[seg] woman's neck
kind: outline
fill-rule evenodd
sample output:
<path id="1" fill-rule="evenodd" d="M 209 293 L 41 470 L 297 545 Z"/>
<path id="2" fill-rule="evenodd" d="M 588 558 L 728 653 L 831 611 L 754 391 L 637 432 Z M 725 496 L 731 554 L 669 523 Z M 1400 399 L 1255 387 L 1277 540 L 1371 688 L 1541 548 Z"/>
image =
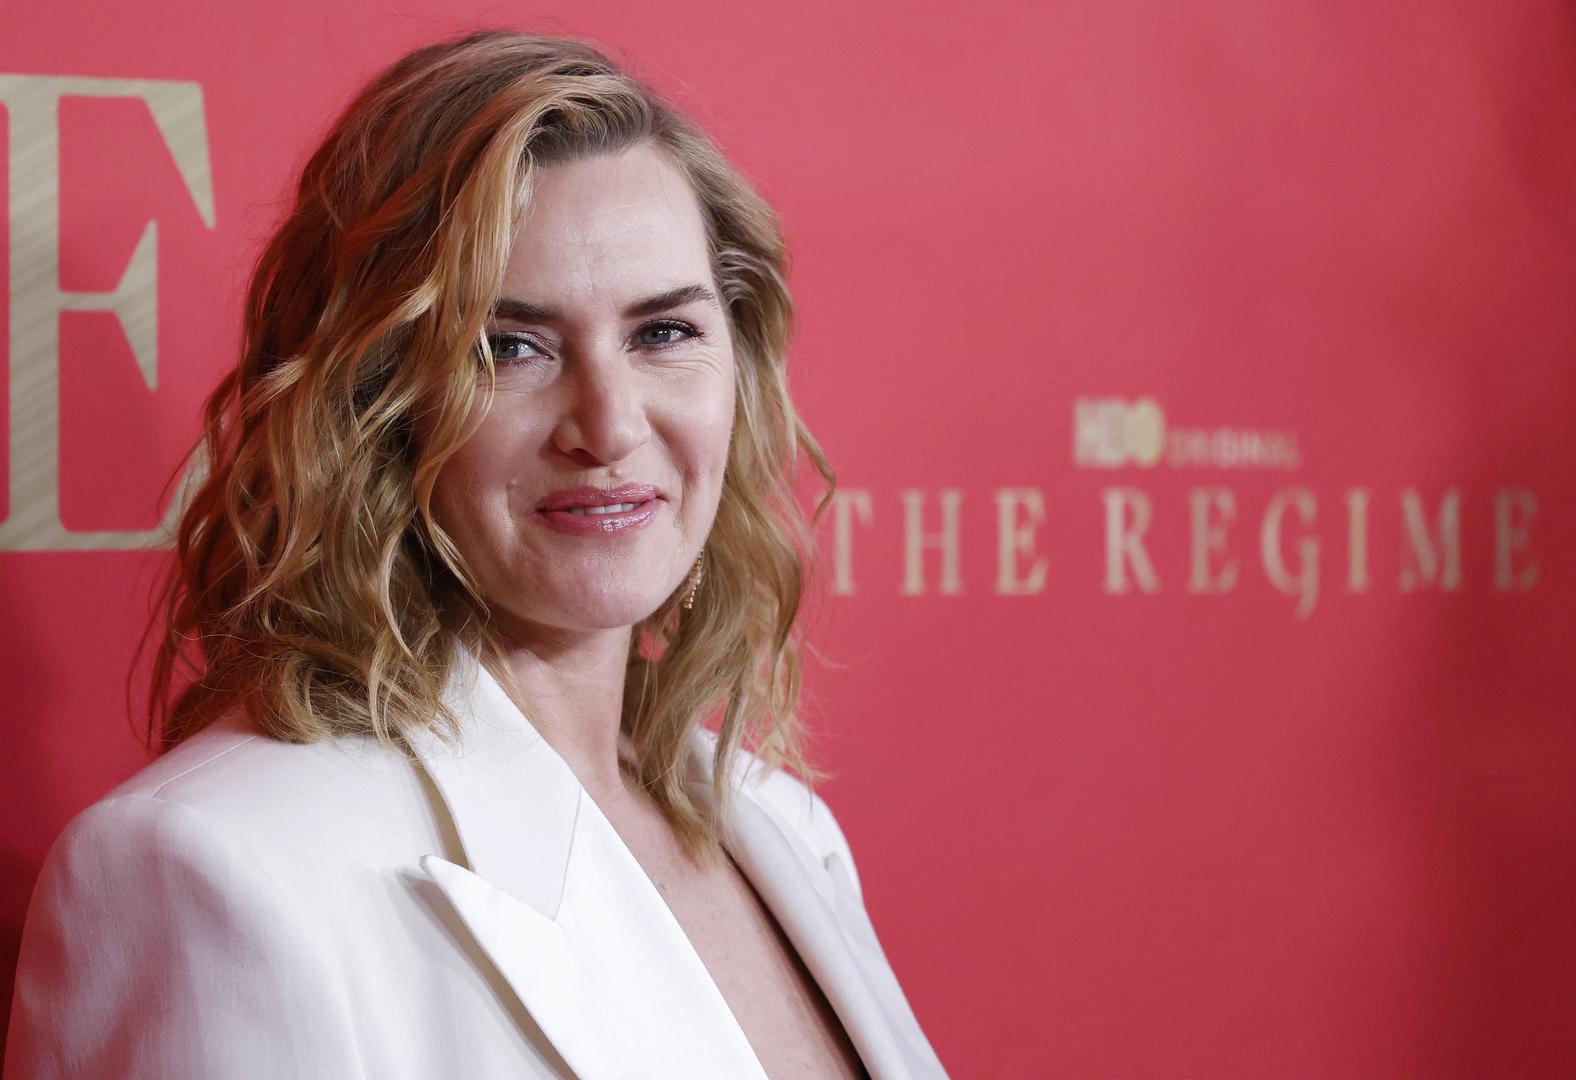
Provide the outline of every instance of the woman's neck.
<path id="1" fill-rule="evenodd" d="M 621 729 L 624 687 L 632 629 L 626 628 L 573 633 L 560 631 L 513 635 L 505 640 L 505 660 L 525 700 L 521 704 L 530 722 L 559 754 L 594 797 L 623 793 L 629 788 L 620 767 L 621 749 L 627 758 L 630 749 Z"/>

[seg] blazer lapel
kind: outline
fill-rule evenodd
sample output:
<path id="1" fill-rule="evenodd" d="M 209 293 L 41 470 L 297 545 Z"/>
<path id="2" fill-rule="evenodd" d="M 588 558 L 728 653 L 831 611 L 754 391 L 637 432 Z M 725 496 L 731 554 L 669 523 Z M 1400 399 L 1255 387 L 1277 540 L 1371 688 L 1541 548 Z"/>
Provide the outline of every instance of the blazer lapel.
<path id="1" fill-rule="evenodd" d="M 446 895 L 475 939 L 575 1074 L 588 1080 L 619 1077 L 765 1078 L 765 1074 L 720 992 L 661 896 L 558 753 L 541 737 L 474 655 L 464 650 L 446 699 L 462 722 L 463 742 L 454 748 L 427 734 L 411 740 L 449 809 L 469 866 L 464 868 L 433 853 L 420 859 L 421 867 Z"/>
<path id="2" fill-rule="evenodd" d="M 468 868 L 431 853 L 420 860 L 422 869 L 447 896 L 473 937 L 577 1076 L 591 1080 L 623 1076 L 765 1080 L 765 1072 L 717 986 L 658 890 L 567 765 L 468 649 L 463 649 L 445 698 L 462 722 L 463 742 L 449 747 L 427 732 L 411 742 L 446 803 L 460 840 Z M 726 846 L 805 959 L 876 1080 L 941 1073 L 912 1067 L 904 1021 L 914 1023 L 850 885 L 840 885 L 773 811 L 744 788 L 723 827 Z M 709 805 L 710 732 L 697 732 L 685 761 L 692 790 Z"/>

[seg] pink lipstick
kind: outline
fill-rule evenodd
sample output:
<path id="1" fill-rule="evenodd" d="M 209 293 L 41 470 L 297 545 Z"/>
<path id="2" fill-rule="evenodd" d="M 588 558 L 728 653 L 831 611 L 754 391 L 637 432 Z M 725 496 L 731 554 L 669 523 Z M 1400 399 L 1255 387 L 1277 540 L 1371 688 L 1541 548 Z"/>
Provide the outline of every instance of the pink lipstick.
<path id="1" fill-rule="evenodd" d="M 585 486 L 562 489 L 549 494 L 540 502 L 537 512 L 543 523 L 557 531 L 570 535 L 590 537 L 606 537 L 639 528 L 653 520 L 663 500 L 661 491 L 650 484 L 630 484 L 612 490 Z"/>

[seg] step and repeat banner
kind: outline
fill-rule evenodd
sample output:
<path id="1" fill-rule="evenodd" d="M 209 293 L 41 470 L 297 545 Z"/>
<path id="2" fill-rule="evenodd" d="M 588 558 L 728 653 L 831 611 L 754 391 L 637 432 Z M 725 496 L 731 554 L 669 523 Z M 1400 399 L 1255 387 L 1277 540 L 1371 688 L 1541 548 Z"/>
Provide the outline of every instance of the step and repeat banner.
<path id="1" fill-rule="evenodd" d="M 1576 217 L 1576 12 L 1560 1 L 1023 4 L 437 3 L 118 4 L 55 0 L 0 8 L 1 225 L 0 564 L 0 1007 L 37 868 L 64 822 L 145 761 L 137 737 L 145 672 L 127 676 L 173 501 L 162 487 L 197 433 L 198 405 L 234 359 L 245 278 L 309 151 L 366 78 L 407 49 L 487 25 L 582 36 L 606 47 L 695 117 L 781 210 L 794 254 L 794 394 L 838 471 L 841 488 L 820 529 L 824 589 L 811 611 L 806 713 L 882 939 L 923 1027 L 955 1077 L 1561 1077 L 1576 1055 Z"/>

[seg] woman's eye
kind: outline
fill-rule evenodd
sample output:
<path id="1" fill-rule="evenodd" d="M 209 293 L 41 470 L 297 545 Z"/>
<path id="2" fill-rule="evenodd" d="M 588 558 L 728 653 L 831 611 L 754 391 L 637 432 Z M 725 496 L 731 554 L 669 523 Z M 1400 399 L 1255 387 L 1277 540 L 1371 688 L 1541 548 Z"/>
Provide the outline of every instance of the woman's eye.
<path id="1" fill-rule="evenodd" d="M 538 351 L 534 343 L 526 336 L 518 333 L 501 332 L 489 335 L 487 339 L 496 362 L 508 362 L 532 358 L 530 354 Z"/>
<path id="2" fill-rule="evenodd" d="M 636 333 L 640 344 L 660 349 L 676 345 L 687 339 L 701 337 L 700 332 L 687 324 L 672 320 L 666 320 L 645 325 Z"/>
<path id="3" fill-rule="evenodd" d="M 701 338 L 703 333 L 690 325 L 676 320 L 663 320 L 648 324 L 636 331 L 635 342 L 637 346 L 659 351 L 675 347 L 687 340 Z M 496 362 L 502 364 L 520 363 L 542 358 L 546 352 L 528 335 L 517 332 L 497 332 L 486 336 Z"/>

